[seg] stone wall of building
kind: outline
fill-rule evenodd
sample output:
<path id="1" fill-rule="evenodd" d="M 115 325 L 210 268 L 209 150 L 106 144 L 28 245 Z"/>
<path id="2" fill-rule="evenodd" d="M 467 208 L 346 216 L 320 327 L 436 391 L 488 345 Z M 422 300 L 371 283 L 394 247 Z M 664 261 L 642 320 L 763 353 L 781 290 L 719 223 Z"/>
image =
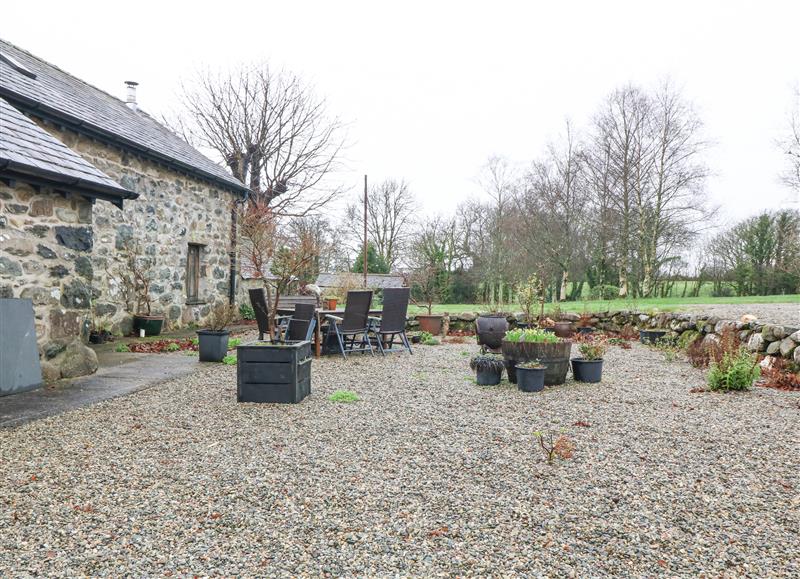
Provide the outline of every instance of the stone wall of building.
<path id="1" fill-rule="evenodd" d="M 19 181 L 0 187 L 0 297 L 31 298 L 34 307 L 37 335 L 46 381 L 92 373 L 98 365 L 94 352 L 84 345 L 90 328 L 104 326 L 127 335 L 131 329 L 135 303 L 127 300 L 116 272 L 130 246 L 139 246 L 143 262 L 150 263 L 152 314 L 164 314 L 166 330 L 204 323 L 215 303 L 228 301 L 231 240 L 231 212 L 236 196 L 203 180 L 197 179 L 118 148 L 35 118 L 35 122 L 123 186 L 140 194 L 139 199 L 126 201 L 122 210 L 103 200 L 93 202 L 77 194 L 63 194 L 47 188 L 38 189 Z M 197 300 L 187 300 L 187 260 L 190 244 L 200 245 L 199 286 Z"/>
<path id="2" fill-rule="evenodd" d="M 26 298 L 32 300 L 38 342 L 45 377 L 50 380 L 92 373 L 97 367 L 96 356 L 83 345 L 91 320 L 90 309 L 92 296 L 93 260 L 92 203 L 81 196 L 57 193 L 47 188 L 35 188 L 18 181 L 10 185 L 0 182 L 0 297 Z"/>
<path id="3" fill-rule="evenodd" d="M 44 128 L 124 187 L 138 193 L 139 199 L 126 201 L 122 211 L 109 203 L 96 202 L 93 214 L 94 246 L 92 254 L 93 284 L 95 295 L 93 309 L 97 323 L 108 323 L 116 330 L 126 333 L 130 331 L 135 304 L 126 302 L 117 277 L 112 275 L 116 268 L 115 259 L 122 256 L 131 243 L 137 244 L 151 266 L 152 313 L 166 316 L 165 328 L 174 329 L 193 324 L 202 325 L 215 303 L 228 300 L 231 238 L 231 212 L 235 195 L 206 182 L 186 175 L 120 149 L 45 123 L 39 122 Z M 200 281 L 198 299 L 191 303 L 187 303 L 186 280 L 189 244 L 201 245 Z"/>

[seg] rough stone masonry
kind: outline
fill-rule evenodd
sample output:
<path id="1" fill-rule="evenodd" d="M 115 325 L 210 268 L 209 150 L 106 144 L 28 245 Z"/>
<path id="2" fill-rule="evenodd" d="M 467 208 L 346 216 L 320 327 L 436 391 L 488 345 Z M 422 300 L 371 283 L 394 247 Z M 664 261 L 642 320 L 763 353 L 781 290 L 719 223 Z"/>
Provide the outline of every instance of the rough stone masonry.
<path id="1" fill-rule="evenodd" d="M 35 188 L 22 182 L 0 183 L 0 247 L 0 297 L 30 298 L 33 303 L 39 347 L 46 381 L 92 373 L 97 367 L 96 355 L 84 342 L 91 326 L 105 326 L 120 333 L 129 333 L 135 305 L 127 299 L 117 278 L 113 274 L 115 257 L 123 256 L 130 241 L 138 243 L 143 254 L 151 261 L 153 312 L 163 314 L 170 330 L 204 322 L 215 302 L 227 300 L 231 242 L 231 212 L 234 194 L 117 148 L 35 118 L 38 124 L 120 184 L 140 194 L 137 200 L 127 202 L 123 210 L 103 201 L 94 202 L 79 195 L 59 192 L 46 187 Z M 188 300 L 186 292 L 187 258 L 190 243 L 200 247 L 199 286 L 196 299 Z"/>

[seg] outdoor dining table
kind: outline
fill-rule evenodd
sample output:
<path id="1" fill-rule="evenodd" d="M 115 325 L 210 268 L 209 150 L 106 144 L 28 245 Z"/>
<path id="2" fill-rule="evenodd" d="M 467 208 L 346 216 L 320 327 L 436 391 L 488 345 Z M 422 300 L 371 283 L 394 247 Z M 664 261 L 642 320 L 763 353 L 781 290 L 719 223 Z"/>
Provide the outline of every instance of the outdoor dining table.
<path id="1" fill-rule="evenodd" d="M 331 315 L 343 317 L 345 309 L 338 309 L 332 310 L 330 309 L 316 308 L 315 312 L 316 316 L 316 321 L 314 333 L 314 347 L 315 357 L 318 358 L 321 356 L 322 332 L 321 328 L 322 322 L 327 315 Z M 285 308 L 279 307 L 277 311 L 279 315 L 290 315 L 294 313 L 294 308 Z M 383 313 L 381 309 L 369 310 L 369 316 L 379 316 Z"/>

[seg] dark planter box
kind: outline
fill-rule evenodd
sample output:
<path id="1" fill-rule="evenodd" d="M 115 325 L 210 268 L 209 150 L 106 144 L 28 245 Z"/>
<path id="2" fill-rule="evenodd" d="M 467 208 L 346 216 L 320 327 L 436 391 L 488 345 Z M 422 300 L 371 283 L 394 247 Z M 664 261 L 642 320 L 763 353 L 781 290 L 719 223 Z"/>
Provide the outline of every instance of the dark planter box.
<path id="1" fill-rule="evenodd" d="M 229 339 L 229 331 L 224 331 L 201 330 L 197 332 L 198 338 L 198 342 L 199 360 L 205 362 L 221 362 L 227 354 Z"/>
<path id="2" fill-rule="evenodd" d="M 601 381 L 603 360 L 588 360 L 577 358 L 571 361 L 572 363 L 573 375 L 576 381 L 590 383 L 597 383 Z"/>
<path id="3" fill-rule="evenodd" d="M 640 330 L 640 342 L 643 344 L 649 344 L 654 345 L 658 340 L 662 338 L 667 334 L 667 330 Z"/>
<path id="4" fill-rule="evenodd" d="M 297 403 L 310 394 L 312 353 L 310 341 L 300 341 L 275 344 L 267 342 L 255 342 L 237 346 L 237 401 L 242 402 L 283 403 Z"/>
<path id="5" fill-rule="evenodd" d="M 526 392 L 541 392 L 544 388 L 544 384 L 546 368 L 527 368 L 516 366 L 517 383 L 520 390 Z"/>
<path id="6" fill-rule="evenodd" d="M 579 327 L 578 330 L 579 333 L 584 335 L 589 334 L 591 334 L 595 332 L 595 328 L 593 327 L 589 327 L 583 326 L 585 327 Z"/>
<path id="7" fill-rule="evenodd" d="M 161 332 L 164 320 L 164 316 L 145 316 L 135 315 L 133 321 L 133 327 L 134 333 L 137 337 L 143 328 L 146 336 L 158 336 Z"/>

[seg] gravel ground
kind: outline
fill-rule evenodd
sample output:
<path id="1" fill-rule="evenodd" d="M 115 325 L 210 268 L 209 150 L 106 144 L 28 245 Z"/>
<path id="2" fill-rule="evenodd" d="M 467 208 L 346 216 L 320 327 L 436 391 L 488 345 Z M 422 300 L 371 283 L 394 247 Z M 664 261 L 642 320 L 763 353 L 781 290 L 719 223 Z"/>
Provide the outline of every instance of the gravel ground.
<path id="1" fill-rule="evenodd" d="M 466 356 L 477 348 L 471 343 L 418 347 L 413 356 L 315 360 L 312 396 L 299 405 L 255 405 L 235 403 L 235 367 L 217 365 L 141 392 L 0 433 L 0 576 L 298 575 L 427 576 L 445 575 L 777 577 L 800 576 L 800 394 L 758 388 L 742 394 L 690 393 L 703 383 L 703 375 L 683 362 L 664 362 L 660 353 L 640 346 L 608 352 L 604 384 L 568 384 L 527 395 L 510 386 L 477 387 L 469 374 Z M 547 466 L 532 432 L 563 430 L 577 445 L 573 458 Z M 362 400 L 349 404 L 333 403 L 327 397 L 342 387 L 356 391 Z"/>
<path id="2" fill-rule="evenodd" d="M 800 327 L 800 303 L 767 303 L 765 304 L 709 304 L 686 306 L 684 310 L 694 313 L 702 313 L 716 316 L 722 319 L 731 320 L 737 320 L 746 314 L 755 315 L 761 323 L 780 324 L 793 327 Z"/>

